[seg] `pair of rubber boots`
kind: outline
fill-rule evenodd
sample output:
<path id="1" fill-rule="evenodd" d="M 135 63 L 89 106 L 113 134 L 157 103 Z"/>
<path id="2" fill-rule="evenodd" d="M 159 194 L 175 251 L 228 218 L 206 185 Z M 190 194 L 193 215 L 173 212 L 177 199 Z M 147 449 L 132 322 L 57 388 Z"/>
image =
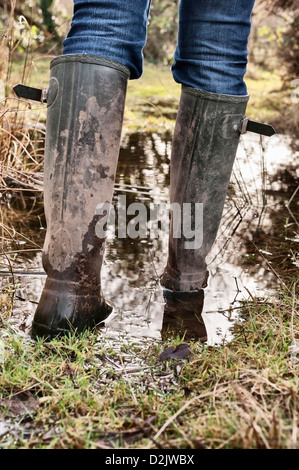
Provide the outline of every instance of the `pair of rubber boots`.
<path id="1" fill-rule="evenodd" d="M 101 216 L 97 212 L 98 204 L 111 203 L 119 152 L 127 85 L 129 70 L 122 65 L 110 60 L 84 54 L 60 56 L 51 62 L 51 76 L 46 96 L 48 105 L 44 170 L 44 198 L 47 229 L 43 253 L 43 266 L 48 276 L 32 324 L 32 336 L 52 337 L 62 333 L 81 332 L 87 328 L 92 328 L 105 319 L 111 312 L 112 308 L 105 300 L 101 288 L 101 268 L 104 256 L 105 240 L 97 235 L 96 226 Z M 247 104 L 248 96 L 220 95 L 183 86 L 173 139 L 170 173 L 170 203 L 176 203 L 182 210 L 184 204 L 190 204 L 191 226 L 197 224 L 196 209 L 201 209 L 202 225 L 195 228 L 202 231 L 202 237 L 194 244 L 183 231 L 183 216 L 179 224 L 171 219 L 168 261 L 160 282 L 167 289 L 166 302 L 170 292 L 188 293 L 188 300 L 203 298 L 201 293 L 207 276 L 206 257 L 214 243 L 220 222 Z M 174 236 L 179 228 L 182 236 Z"/>

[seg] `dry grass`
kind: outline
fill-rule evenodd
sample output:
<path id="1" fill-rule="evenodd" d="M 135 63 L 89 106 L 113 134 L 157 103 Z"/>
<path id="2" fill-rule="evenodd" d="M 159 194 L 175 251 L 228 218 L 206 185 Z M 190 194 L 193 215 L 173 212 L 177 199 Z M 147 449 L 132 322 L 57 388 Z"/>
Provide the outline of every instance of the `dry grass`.
<path id="1" fill-rule="evenodd" d="M 295 256 L 296 242 L 282 245 L 274 233 L 270 242 L 275 247 L 276 265 L 271 265 L 283 283 L 275 299 L 258 300 L 254 298 L 243 307 L 241 321 L 235 325 L 235 339 L 229 344 L 214 348 L 198 343 L 190 343 L 191 355 L 186 359 L 161 362 L 158 357 L 167 344 L 161 342 L 136 344 L 128 339 L 115 343 L 96 332 L 77 337 L 72 336 L 47 342 L 34 343 L 14 330 L 9 320 L 13 312 L 14 286 L 1 293 L 0 340 L 0 448 L 85 448 L 104 449 L 108 448 L 177 449 L 248 449 L 299 449 L 298 392 L 299 336 L 297 286 L 297 270 L 286 261 L 291 249 Z M 2 202 L 0 222 L 2 245 L 8 263 L 12 263 L 11 251 L 18 251 L 23 236 L 21 227 L 24 210 L 35 219 L 41 208 L 41 179 L 44 138 L 43 117 L 39 119 L 40 109 L 29 109 L 28 104 L 11 97 L 0 102 L 0 165 Z M 152 107 L 155 111 L 150 123 L 160 130 L 172 120 L 164 119 L 161 104 L 169 98 L 166 85 L 169 75 L 163 75 L 154 92 L 160 98 Z M 128 126 L 134 127 L 140 120 L 140 107 L 136 116 L 127 115 Z M 5 73 L 10 70 L 6 43 L 2 40 L 0 54 L 8 60 Z M 146 99 L 146 86 L 141 85 L 137 92 L 137 98 L 143 103 Z M 258 248 L 269 245 L 267 235 L 261 233 Z M 40 244 L 35 245 L 28 234 L 29 250 L 40 249 Z M 173 337 L 170 344 L 177 344 L 182 339 Z M 152 68 L 149 76 L 151 81 L 156 72 Z M 33 115 L 33 124 L 28 125 L 28 117 Z M 10 219 L 12 211 L 16 217 Z M 264 109 L 261 101 L 259 109 Z"/>
<path id="2" fill-rule="evenodd" d="M 78 338 L 71 337 L 34 344 L 15 335 L 9 328 L 0 332 L 5 346 L 1 382 L 1 406 L 7 431 L 0 439 L 0 447 L 31 448 L 144 448 L 157 449 L 235 448 L 292 449 L 299 448 L 298 435 L 298 301 L 290 294 L 274 301 L 250 302 L 243 310 L 242 320 L 235 327 L 235 340 L 228 345 L 212 348 L 200 343 L 191 343 L 191 355 L 185 360 L 160 361 L 159 356 L 166 344 L 154 342 L 112 341 L 98 334 L 91 334 Z M 173 345 L 180 340 L 172 339 Z"/>

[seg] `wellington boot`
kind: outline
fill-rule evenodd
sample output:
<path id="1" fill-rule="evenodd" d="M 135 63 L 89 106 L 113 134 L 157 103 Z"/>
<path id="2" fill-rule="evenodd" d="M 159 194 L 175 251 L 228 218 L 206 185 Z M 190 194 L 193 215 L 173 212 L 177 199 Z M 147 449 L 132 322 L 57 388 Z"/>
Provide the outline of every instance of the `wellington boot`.
<path id="1" fill-rule="evenodd" d="M 202 233 L 197 235 L 197 243 L 190 243 L 189 235 L 184 235 L 185 220 L 181 217 L 181 236 L 175 236 L 173 218 L 171 221 L 169 243 L 168 261 L 161 280 L 162 285 L 172 290 L 183 291 L 199 290 L 205 285 L 207 277 L 207 269 L 206 258 L 215 240 L 220 223 L 228 187 L 239 141 L 241 124 L 245 114 L 248 96 L 237 96 L 216 94 L 183 86 L 173 139 L 171 160 L 170 181 L 170 204 L 177 203 L 182 213 L 184 203 L 191 205 L 191 225 Z M 202 208 L 200 220 L 196 220 L 195 203 Z"/>
<path id="2" fill-rule="evenodd" d="M 128 69 L 122 65 L 107 59 L 85 54 L 60 56 L 51 62 L 51 75 L 47 97 L 48 112 L 47 119 L 44 171 L 44 200 L 47 229 L 43 253 L 43 265 L 47 275 L 46 283 L 34 317 L 32 328 L 32 337 L 43 336 L 52 337 L 61 333 L 80 332 L 87 328 L 92 328 L 108 316 L 112 309 L 104 299 L 101 288 L 101 269 L 104 255 L 105 239 L 97 236 L 96 225 L 101 216 L 97 213 L 97 207 L 106 203 L 111 203 L 118 159 L 128 74 Z"/>

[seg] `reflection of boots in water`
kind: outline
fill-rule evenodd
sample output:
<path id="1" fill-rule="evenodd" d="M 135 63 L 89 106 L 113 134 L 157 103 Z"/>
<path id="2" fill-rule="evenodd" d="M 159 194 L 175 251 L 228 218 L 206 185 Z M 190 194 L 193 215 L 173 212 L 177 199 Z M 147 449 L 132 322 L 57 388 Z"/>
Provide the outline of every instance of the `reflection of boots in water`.
<path id="1" fill-rule="evenodd" d="M 244 117 L 249 95 L 237 96 L 216 94 L 183 86 L 173 139 L 171 160 L 170 179 L 170 203 L 177 203 L 181 209 L 181 236 L 175 237 L 174 223 L 172 218 L 170 229 L 168 262 L 162 277 L 162 285 L 170 289 L 180 291 L 200 290 L 206 282 L 207 274 L 206 258 L 215 240 L 222 215 L 223 209 L 240 135 L 239 131 L 241 122 Z M 190 203 L 192 211 L 191 226 L 201 230 L 201 243 L 193 248 L 188 239 L 184 234 L 183 204 Z M 202 204 L 202 222 L 199 226 L 195 219 L 194 203 Z"/>
<path id="2" fill-rule="evenodd" d="M 177 336 L 183 337 L 186 340 L 199 340 L 203 342 L 207 340 L 207 332 L 201 315 L 204 302 L 204 288 L 198 291 L 188 292 L 181 292 L 164 289 L 163 294 L 165 303 L 162 328 L 161 333 L 162 338 L 166 339 L 170 337 Z"/>
<path id="3" fill-rule="evenodd" d="M 120 64 L 110 60 L 89 55 L 62 55 L 51 62 L 51 76 L 47 98 L 48 107 L 44 175 L 44 193 L 47 230 L 43 253 L 43 263 L 47 276 L 46 284 L 34 317 L 32 331 L 33 336 L 52 336 L 71 331 L 81 331 L 88 327 L 92 327 L 107 317 L 112 308 L 105 302 L 101 290 L 101 267 L 103 260 L 105 239 L 96 237 L 96 225 L 99 219 L 96 209 L 102 203 L 111 203 L 118 157 L 128 74 L 128 69 Z"/>

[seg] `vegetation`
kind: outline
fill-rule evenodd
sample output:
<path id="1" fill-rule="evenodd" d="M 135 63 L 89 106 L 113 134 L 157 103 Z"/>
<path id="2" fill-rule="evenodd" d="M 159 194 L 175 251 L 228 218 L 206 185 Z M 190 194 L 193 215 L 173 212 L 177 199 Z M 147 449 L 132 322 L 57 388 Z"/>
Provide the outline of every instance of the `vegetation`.
<path id="1" fill-rule="evenodd" d="M 297 168 L 288 168 L 288 178 L 281 173 L 281 181 L 287 186 L 289 206 L 277 211 L 271 232 L 260 229 L 251 247 L 249 263 L 264 263 L 277 276 L 279 288 L 275 296 L 262 299 L 253 297 L 243 305 L 241 317 L 234 325 L 234 340 L 214 348 L 200 342 L 189 342 L 190 354 L 184 359 L 160 360 L 160 354 L 169 345 L 178 345 L 186 340 L 180 337 L 159 341 L 125 339 L 117 343 L 98 331 L 77 337 L 73 335 L 50 341 L 33 342 L 21 329 L 14 326 L 16 283 L 2 288 L 0 296 L 0 448 L 99 449 L 113 448 L 172 449 L 299 449 L 298 365 L 299 361 L 298 284 L 298 212 L 295 202 L 298 186 Z M 1 255 L 12 274 L 19 247 L 17 241 L 25 239 L 22 230 L 25 217 L 35 233 L 43 223 L 42 191 L 39 178 L 42 171 L 46 112 L 45 106 L 16 100 L 11 87 L 20 82 L 39 87 L 47 86 L 49 60 L 61 50 L 62 28 L 67 16 L 41 17 L 28 1 L 0 0 L 2 29 L 7 30 L 0 38 L 1 65 L 0 79 L 5 87 L 0 90 L 0 121 Z M 298 21 L 297 2 L 290 0 L 271 2 L 272 11 L 271 22 L 260 1 L 254 22 L 252 55 L 247 77 L 251 97 L 248 113 L 252 119 L 270 121 L 281 132 L 298 132 L 298 105 L 292 103 L 290 81 L 298 77 L 298 54 L 296 42 Z M 143 78 L 129 83 L 125 120 L 124 137 L 133 132 L 170 133 L 173 129 L 180 89 L 173 81 L 169 68 L 175 39 L 177 1 L 154 0 L 149 24 L 149 41 L 145 50 L 146 63 Z M 40 230 L 38 238 L 27 231 L 27 250 L 41 250 L 44 232 Z M 40 8 L 51 3 L 39 1 Z M 5 16 L 5 5 L 10 15 Z"/>
<path id="2" fill-rule="evenodd" d="M 164 345 L 154 342 L 121 342 L 117 350 L 104 335 L 90 334 L 77 338 L 71 337 L 34 344 L 18 336 L 8 326 L 1 332 L 5 347 L 1 375 L 1 396 L 2 420 L 0 424 L 0 448 L 106 448 L 227 449 L 275 449 L 298 448 L 298 347 L 294 337 L 297 324 L 295 295 L 291 292 L 279 295 L 276 301 L 248 302 L 243 311 L 243 321 L 235 326 L 235 339 L 231 344 L 213 348 L 199 342 L 191 343 L 191 355 L 185 359 L 158 360 Z M 178 339 L 174 338 L 170 344 L 178 344 Z"/>

